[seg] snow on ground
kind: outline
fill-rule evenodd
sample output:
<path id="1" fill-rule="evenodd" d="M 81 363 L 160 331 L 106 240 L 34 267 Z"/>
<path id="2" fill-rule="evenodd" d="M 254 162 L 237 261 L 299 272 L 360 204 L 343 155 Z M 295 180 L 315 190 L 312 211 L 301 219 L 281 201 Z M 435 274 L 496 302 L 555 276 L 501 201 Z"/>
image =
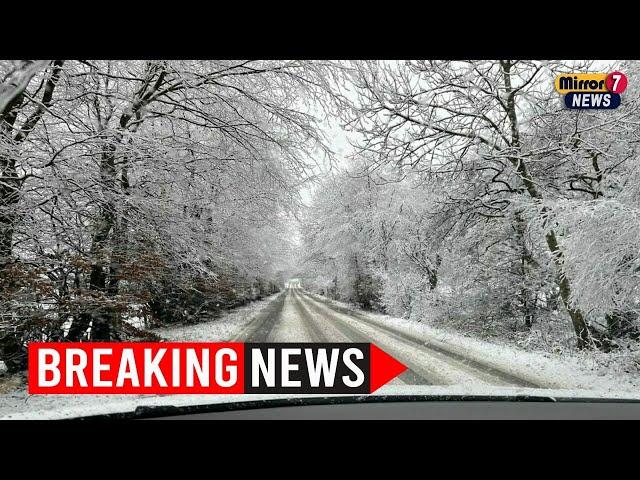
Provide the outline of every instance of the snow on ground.
<path id="1" fill-rule="evenodd" d="M 110 413 L 135 409 L 138 404 L 154 405 L 164 401 L 170 396 L 174 399 L 166 400 L 172 404 L 180 398 L 188 403 L 188 397 L 204 397 L 200 401 L 204 403 L 215 403 L 215 395 L 158 396 L 154 395 L 29 395 L 23 382 L 19 376 L 0 376 L 0 419 L 7 418 L 69 418 L 74 416 Z M 278 293 L 266 298 L 224 313 L 216 319 L 196 324 L 166 327 L 152 330 L 157 334 L 169 340 L 178 341 L 226 341 L 236 335 L 244 326 L 250 322 L 259 311 L 276 298 Z"/>
<path id="2" fill-rule="evenodd" d="M 530 352 L 512 346 L 500 345 L 483 340 L 464 336 L 456 332 L 434 328 L 426 324 L 377 313 L 359 311 L 372 322 L 393 328 L 405 333 L 419 337 L 437 346 L 443 347 L 477 361 L 491 365 L 520 377 L 531 380 L 552 389 L 582 389 L 605 395 L 629 395 L 635 398 L 640 397 L 640 376 L 628 372 L 614 371 L 602 367 L 596 359 L 604 354 L 597 352 L 581 352 L 571 355 L 560 356 L 549 352 Z M 345 308 L 354 309 L 353 305 L 327 299 L 321 296 L 310 294 L 315 298 Z"/>
<path id="3" fill-rule="evenodd" d="M 447 357 L 442 358 L 442 354 L 431 352 L 416 348 L 413 343 L 407 349 L 407 344 L 391 334 L 363 323 L 353 321 L 351 317 L 335 311 L 324 304 L 316 302 L 320 309 L 335 318 L 350 325 L 352 329 L 374 344 L 424 377 L 443 385 L 466 385 L 474 383 L 485 383 L 479 377 L 459 368 L 455 368 Z"/>
<path id="4" fill-rule="evenodd" d="M 571 355 L 562 357 L 546 352 L 530 352 L 511 346 L 500 345 L 464 336 L 458 333 L 434 328 L 425 324 L 380 314 L 360 311 L 370 322 L 391 327 L 404 333 L 423 338 L 427 342 L 444 347 L 486 364 L 492 364 L 501 369 L 526 378 L 531 378 L 547 385 L 552 389 L 515 388 L 481 384 L 477 382 L 440 386 L 412 385 L 385 385 L 375 394 L 404 395 L 523 395 L 561 397 L 604 398 L 639 398 L 640 379 L 636 376 L 626 375 L 618 370 L 607 371 L 595 367 L 596 361 L 589 363 L 590 355 L 602 355 L 596 353 Z M 0 419 L 53 419 L 133 411 L 138 406 L 208 404 L 215 403 L 293 397 L 317 397 L 317 395 L 90 395 L 28 395 L 22 381 L 16 376 L 0 376 Z M 275 298 L 278 294 L 227 313 L 217 319 L 199 324 L 157 328 L 156 333 L 170 340 L 183 341 L 222 341 L 234 337 L 264 307 Z M 295 313 L 284 310 L 283 323 Z M 331 302 L 342 307 L 354 308 L 341 302 Z M 278 333 L 277 340 L 284 340 Z M 315 297 L 327 301 L 323 297 Z"/>
<path id="5" fill-rule="evenodd" d="M 226 312 L 216 319 L 196 324 L 182 325 L 153 329 L 152 331 L 164 338 L 174 341 L 209 341 L 213 342 L 218 341 L 227 341 L 237 335 L 245 325 L 249 323 L 259 311 L 276 298 L 281 293 L 278 293 L 261 300 L 253 302 L 248 305 Z"/>

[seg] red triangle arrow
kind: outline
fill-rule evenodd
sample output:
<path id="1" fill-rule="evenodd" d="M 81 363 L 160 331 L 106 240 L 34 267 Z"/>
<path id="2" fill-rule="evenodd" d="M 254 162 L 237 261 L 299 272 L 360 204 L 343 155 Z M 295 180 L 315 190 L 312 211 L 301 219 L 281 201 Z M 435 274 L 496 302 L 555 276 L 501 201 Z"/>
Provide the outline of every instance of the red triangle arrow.
<path id="1" fill-rule="evenodd" d="M 372 393 L 408 369 L 407 367 L 373 344 L 370 344 L 370 393 Z"/>

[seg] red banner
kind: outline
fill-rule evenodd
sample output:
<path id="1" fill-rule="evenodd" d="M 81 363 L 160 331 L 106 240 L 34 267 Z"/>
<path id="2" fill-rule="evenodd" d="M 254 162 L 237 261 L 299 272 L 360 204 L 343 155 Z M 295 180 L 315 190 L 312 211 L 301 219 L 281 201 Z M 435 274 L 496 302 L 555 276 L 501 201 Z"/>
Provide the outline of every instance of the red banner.
<path id="1" fill-rule="evenodd" d="M 103 343 L 30 343 L 29 348 L 29 394 L 218 394 L 261 393 L 371 393 L 404 371 L 406 367 L 372 344 L 360 343 L 207 343 L 160 342 L 156 343 L 107 342 Z"/>

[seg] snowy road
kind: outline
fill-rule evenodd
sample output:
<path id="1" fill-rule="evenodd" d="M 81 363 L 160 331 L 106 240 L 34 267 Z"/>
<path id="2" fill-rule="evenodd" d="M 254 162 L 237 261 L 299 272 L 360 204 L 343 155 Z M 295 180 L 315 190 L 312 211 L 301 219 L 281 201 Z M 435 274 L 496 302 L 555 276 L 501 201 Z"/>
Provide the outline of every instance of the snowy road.
<path id="1" fill-rule="evenodd" d="M 157 334 L 171 341 L 180 341 L 327 342 L 372 342 L 408 366 L 410 370 L 381 388 L 376 394 L 409 395 L 538 395 L 542 392 L 547 395 L 561 397 L 636 398 L 639 385 L 633 378 L 623 382 L 619 374 L 609 375 L 583 368 L 584 359 L 568 360 L 463 336 L 454 332 L 433 328 L 427 324 L 353 309 L 347 305 L 296 289 L 289 289 L 283 292 L 231 311 L 218 318 L 192 325 L 176 325 L 153 330 Z M 246 396 L 218 395 L 30 395 L 16 377 L 15 385 L 0 383 L 0 418 L 71 418 L 83 415 L 131 411 L 141 405 L 192 405 L 246 400 Z M 253 395 L 251 399 L 282 398 L 292 395 Z"/>
<path id="2" fill-rule="evenodd" d="M 522 387 L 542 387 L 538 382 L 519 376 L 490 364 L 466 356 L 454 348 L 449 348 L 421 336 L 414 335 L 377 322 L 362 313 L 336 305 L 298 289 L 287 290 L 258 314 L 233 340 L 252 342 L 372 342 L 408 366 L 409 370 L 392 382 L 398 384 L 445 385 L 471 384 Z"/>

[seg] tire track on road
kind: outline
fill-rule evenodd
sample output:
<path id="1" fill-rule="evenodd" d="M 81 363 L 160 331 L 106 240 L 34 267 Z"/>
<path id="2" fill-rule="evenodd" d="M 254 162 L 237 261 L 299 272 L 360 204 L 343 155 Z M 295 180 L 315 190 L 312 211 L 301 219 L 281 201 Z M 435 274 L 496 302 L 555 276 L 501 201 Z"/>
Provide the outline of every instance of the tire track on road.
<path id="1" fill-rule="evenodd" d="M 332 327 L 338 330 L 344 336 L 347 341 L 366 343 L 379 343 L 373 341 L 371 337 L 355 329 L 343 321 L 319 309 L 317 305 L 309 301 L 309 297 L 302 292 L 299 299 L 308 312 L 314 312 L 326 321 L 331 323 Z M 408 366 L 409 370 L 398 377 L 402 382 L 407 384 L 434 385 L 449 383 L 443 377 L 439 376 L 434 372 L 429 371 L 421 366 L 420 366 L 406 360 L 403 362 Z M 387 347 L 386 350 L 392 350 Z"/>
<path id="2" fill-rule="evenodd" d="M 286 343 L 293 342 L 313 342 L 315 337 L 322 338 L 310 329 L 305 320 L 301 315 L 297 306 L 295 289 L 286 289 L 286 295 L 284 303 L 278 319 L 265 341 L 270 342 Z"/>
<path id="3" fill-rule="evenodd" d="M 535 383 L 499 369 L 493 366 L 469 358 L 465 356 L 429 342 L 429 341 L 401 331 L 396 330 L 373 321 L 366 318 L 362 313 L 332 304 L 327 301 L 318 299 L 313 296 L 307 294 L 307 297 L 329 309 L 333 310 L 373 329 L 385 332 L 397 338 L 402 341 L 407 342 L 423 349 L 429 350 L 448 358 L 453 367 L 462 368 L 471 373 L 475 373 L 485 380 L 489 380 L 496 379 L 493 384 L 524 387 L 531 388 L 541 388 L 539 384 Z"/>
<path id="4" fill-rule="evenodd" d="M 311 338 L 319 342 L 352 342 L 369 343 L 371 339 L 352 330 L 348 331 L 339 328 L 334 322 L 328 321 L 324 315 L 320 316 L 326 321 L 319 320 L 317 312 L 312 312 L 304 303 L 304 296 L 299 289 L 295 289 L 295 297 L 296 307 L 300 313 L 300 317 L 310 331 Z M 411 370 L 408 370 L 392 380 L 389 384 L 429 384 L 427 380 L 421 377 Z"/>
<path id="5" fill-rule="evenodd" d="M 320 329 L 312 315 L 304 305 L 301 300 L 301 296 L 298 289 L 294 289 L 293 292 L 292 300 L 299 317 L 303 323 L 304 327 L 308 334 L 309 338 L 311 338 L 313 342 L 332 342 L 337 340 L 328 337 L 327 332 Z M 343 341 L 342 339 L 337 341 Z M 334 335 L 330 336 L 334 337 Z"/>
<path id="6" fill-rule="evenodd" d="M 256 315 L 254 319 L 238 334 L 230 341 L 243 342 L 265 342 L 279 319 L 284 306 L 285 299 L 287 292 L 285 291 Z"/>

